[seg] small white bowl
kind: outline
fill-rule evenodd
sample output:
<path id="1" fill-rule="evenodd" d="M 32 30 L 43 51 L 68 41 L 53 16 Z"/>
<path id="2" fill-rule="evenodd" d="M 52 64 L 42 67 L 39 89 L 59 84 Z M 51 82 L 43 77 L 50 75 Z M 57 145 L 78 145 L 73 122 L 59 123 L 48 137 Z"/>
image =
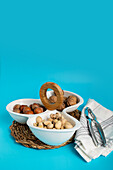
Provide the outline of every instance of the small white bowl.
<path id="1" fill-rule="evenodd" d="M 13 108 L 16 104 L 25 105 L 29 105 L 34 103 L 38 103 L 42 105 L 44 104 L 42 104 L 40 99 L 18 99 L 20 100 L 16 100 L 10 103 L 6 106 L 6 109 L 9 113 L 13 119 L 22 124 L 25 124 L 26 123 L 28 118 L 31 117 L 35 116 L 35 114 L 33 115 L 31 115 L 29 114 L 30 115 L 24 114 L 13 112 Z"/>
<path id="2" fill-rule="evenodd" d="M 34 135 L 43 142 L 49 145 L 59 145 L 65 142 L 71 138 L 74 134 L 76 130 L 80 128 L 81 125 L 79 121 L 68 114 L 66 113 L 62 113 L 62 114 L 74 127 L 70 129 L 56 130 L 58 129 L 49 129 L 39 128 L 34 126 L 33 123 L 36 123 L 36 117 L 38 116 L 43 117 L 41 118 L 47 120 L 50 116 L 51 113 L 54 114 L 59 111 L 55 110 L 53 111 L 47 111 L 46 113 L 42 113 L 37 115 L 35 115 L 35 117 L 31 117 L 27 120 L 27 124 L 31 130 Z"/>
<path id="3" fill-rule="evenodd" d="M 69 91 L 63 90 L 64 92 L 64 97 L 72 96 L 76 96 L 78 100 L 78 103 L 72 106 L 67 107 L 61 112 L 71 112 L 75 110 L 81 105 L 82 105 L 84 101 L 82 97 L 79 95 L 75 93 Z M 52 95 L 54 94 L 53 90 L 49 91 L 47 93 L 47 98 L 48 98 Z"/>

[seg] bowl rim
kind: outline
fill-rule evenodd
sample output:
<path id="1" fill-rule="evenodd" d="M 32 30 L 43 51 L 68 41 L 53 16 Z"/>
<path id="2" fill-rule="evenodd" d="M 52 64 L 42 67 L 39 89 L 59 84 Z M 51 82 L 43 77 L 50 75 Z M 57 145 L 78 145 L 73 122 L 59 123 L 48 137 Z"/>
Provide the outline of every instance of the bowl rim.
<path id="1" fill-rule="evenodd" d="M 15 102 L 19 103 L 17 102 L 23 100 L 29 101 L 32 100 L 36 101 L 36 100 L 41 102 L 42 103 L 40 98 L 38 99 L 28 98 L 24 98 L 22 99 L 18 99 L 11 102 L 6 106 L 6 110 L 10 113 L 18 116 L 25 117 L 29 117 L 27 118 L 32 117 L 33 117 L 38 114 L 32 114 L 26 115 L 28 114 L 23 114 L 15 112 L 13 112 L 10 108 L 9 110 L 9 106 Z M 70 106 L 69 106 L 61 111 L 64 112 L 68 112 L 68 109 L 73 108 L 76 106 L 77 107 L 78 105 L 78 107 L 83 104 L 84 100 L 83 99 L 80 95 L 76 94 L 76 93 L 65 90 L 63 90 L 63 91 L 71 94 L 78 97 L 79 98 L 79 102 L 77 104 Z M 48 91 L 48 94 L 52 92 L 53 92 L 53 90 L 49 90 L 51 91 Z M 44 113 L 48 111 L 48 109 L 45 111 L 41 113 Z"/>
<path id="2" fill-rule="evenodd" d="M 32 119 L 36 119 L 37 115 L 36 115 L 32 117 L 29 117 L 27 121 L 27 125 L 31 128 L 41 131 L 45 131 L 48 132 L 46 131 L 51 132 L 61 132 L 59 133 L 66 132 L 64 133 L 73 131 L 77 128 L 78 130 L 81 126 L 81 123 L 75 118 L 65 112 L 60 112 L 56 110 L 54 110 L 54 112 L 58 112 L 62 114 L 67 115 L 69 118 L 70 116 L 70 120 L 71 118 L 75 123 L 74 127 L 69 129 L 48 129 L 36 127 L 30 124 L 30 122 Z M 46 113 L 42 113 L 38 114 L 40 116 L 43 114 L 43 115 L 48 113 L 49 112 L 53 113 L 53 111 L 46 110 L 48 111 Z M 78 128 L 76 127 L 78 124 Z"/>
<path id="3" fill-rule="evenodd" d="M 9 110 L 9 106 L 16 102 L 16 100 L 18 104 L 18 101 L 24 100 L 25 101 L 30 101 L 30 100 L 34 101 L 38 100 L 36 101 L 42 101 L 39 99 L 25 98 L 23 99 L 18 99 L 11 102 L 6 106 L 6 110 L 10 113 L 20 116 L 25 117 L 33 117 L 37 114 L 28 114 L 30 115 L 26 114 L 25 114 L 14 112 L 10 109 Z M 45 111 L 41 113 L 44 113 L 48 110 Z"/>

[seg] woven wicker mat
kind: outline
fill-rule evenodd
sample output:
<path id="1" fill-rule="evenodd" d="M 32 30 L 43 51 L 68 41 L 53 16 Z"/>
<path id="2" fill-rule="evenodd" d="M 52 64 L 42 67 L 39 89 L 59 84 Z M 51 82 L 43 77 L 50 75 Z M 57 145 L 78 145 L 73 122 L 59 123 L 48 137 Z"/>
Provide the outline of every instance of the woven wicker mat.
<path id="1" fill-rule="evenodd" d="M 41 149 L 52 149 L 59 148 L 68 144 L 72 142 L 73 140 L 73 136 L 71 139 L 64 143 L 58 146 L 51 146 L 46 144 L 42 142 L 33 135 L 29 128 L 26 124 L 21 124 L 15 121 L 14 120 L 11 126 L 10 125 L 11 134 L 15 139 L 17 143 L 19 143 L 25 146 L 25 147 Z"/>

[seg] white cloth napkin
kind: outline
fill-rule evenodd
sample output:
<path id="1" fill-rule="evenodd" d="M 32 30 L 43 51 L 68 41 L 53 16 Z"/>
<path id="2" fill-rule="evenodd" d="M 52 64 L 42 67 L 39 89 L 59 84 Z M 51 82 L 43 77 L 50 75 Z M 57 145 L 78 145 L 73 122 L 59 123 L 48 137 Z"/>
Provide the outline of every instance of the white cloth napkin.
<path id="1" fill-rule="evenodd" d="M 82 157 L 88 162 L 89 162 L 93 159 L 97 158 L 101 155 L 106 156 L 113 150 L 113 112 L 107 109 L 98 103 L 94 100 L 93 99 L 89 99 L 85 107 L 83 108 L 80 120 L 82 126 L 77 132 L 75 136 L 75 148 Z M 100 146 L 96 147 L 94 144 L 89 132 L 87 124 L 87 120 L 84 113 L 86 107 L 88 107 L 92 110 L 101 126 L 104 132 L 107 143 L 106 147 L 101 146 L 102 142 L 99 134 L 98 131 L 94 125 L 94 128 L 95 134 L 100 144 Z"/>

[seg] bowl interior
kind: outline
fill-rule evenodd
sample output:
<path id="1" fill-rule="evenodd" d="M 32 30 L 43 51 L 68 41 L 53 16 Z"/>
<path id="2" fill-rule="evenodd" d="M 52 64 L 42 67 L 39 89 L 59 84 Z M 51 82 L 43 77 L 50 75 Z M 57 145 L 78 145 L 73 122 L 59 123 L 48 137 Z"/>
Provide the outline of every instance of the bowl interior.
<path id="1" fill-rule="evenodd" d="M 42 117 L 43 120 L 48 120 L 46 119 L 50 118 L 50 114 L 55 114 L 59 111 L 55 110 L 53 111 L 47 111 L 46 113 L 42 113 L 35 116 L 35 117 L 29 118 L 27 122 L 28 126 L 42 130 L 57 131 L 61 132 L 59 131 L 70 130 L 68 129 L 59 130 L 55 129 L 49 129 L 39 128 L 34 126 L 33 123 L 36 123 L 36 118 L 38 116 Z M 70 122 L 73 126 L 72 130 L 75 126 L 76 126 L 76 124 L 77 120 L 71 116 L 66 114 L 62 112 L 63 113 L 59 112 L 60 113 L 64 116 L 64 118 Z"/>
<path id="2" fill-rule="evenodd" d="M 7 110 L 7 111 L 15 113 L 17 112 L 13 112 L 13 109 L 14 105 L 18 104 L 23 105 L 28 105 L 29 107 L 29 105 L 34 103 L 38 103 L 42 105 L 43 105 L 40 99 L 18 99 L 20 100 L 16 100 L 8 104 L 6 108 Z M 22 113 L 21 115 L 23 115 Z M 19 114 L 19 113 L 18 112 L 18 114 Z"/>
<path id="3" fill-rule="evenodd" d="M 76 94 L 72 92 L 66 91 L 64 89 L 64 97 L 67 97 L 71 95 L 74 96 L 76 96 L 78 100 L 79 103 L 80 100 L 79 95 Z M 46 95 L 47 93 L 47 98 L 48 98 L 53 95 L 54 95 L 54 91 L 52 89 L 51 91 L 47 91 Z"/>

